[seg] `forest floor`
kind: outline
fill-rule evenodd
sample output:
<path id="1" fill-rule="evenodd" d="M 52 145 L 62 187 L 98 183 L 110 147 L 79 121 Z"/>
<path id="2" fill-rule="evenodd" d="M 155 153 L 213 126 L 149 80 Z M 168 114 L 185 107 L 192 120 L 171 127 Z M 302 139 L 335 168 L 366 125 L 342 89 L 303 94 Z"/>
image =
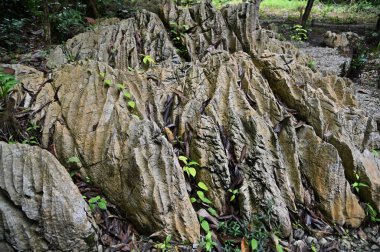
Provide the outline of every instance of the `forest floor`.
<path id="1" fill-rule="evenodd" d="M 322 10 L 313 17 L 319 17 L 318 21 L 323 25 L 313 25 L 308 31 L 308 42 L 294 43 L 299 47 L 301 51 L 313 57 L 316 63 L 316 69 L 323 71 L 328 71 L 339 74 L 341 64 L 346 61 L 350 60 L 351 55 L 346 53 L 339 52 L 338 50 L 329 48 L 323 46 L 323 36 L 325 32 L 329 30 L 337 33 L 351 31 L 356 33 L 361 36 L 370 36 L 373 30 L 362 27 L 371 27 L 376 19 L 377 12 L 370 9 L 370 15 L 361 15 L 354 19 L 346 19 L 351 23 L 367 23 L 358 25 L 339 24 L 346 14 L 342 14 L 336 18 L 328 18 L 328 12 L 324 17 Z M 43 32 L 42 28 L 31 24 L 20 24 L 19 30 L 10 32 L 12 37 L 8 40 L 10 44 L 5 48 L 0 46 L 0 63 L 22 64 L 30 66 L 46 73 L 49 71 L 46 67 L 46 57 L 49 53 L 50 47 L 43 42 Z M 380 251 L 379 225 L 371 225 L 355 230 L 347 230 L 337 227 L 336 228 L 340 236 L 334 236 L 318 239 L 314 236 L 307 236 L 304 230 L 295 224 L 294 231 L 294 238 L 305 237 L 305 243 L 312 244 L 318 243 L 321 247 L 328 242 L 332 241 L 336 242 L 336 248 L 343 248 L 347 251 Z M 355 80 L 354 88 L 360 104 L 369 113 L 378 113 L 380 110 L 380 91 L 376 87 L 377 80 L 379 77 L 372 67 L 377 57 L 369 55 L 368 59 L 359 78 Z M 282 31 L 280 38 L 284 40 L 289 40 L 299 15 L 299 11 L 296 5 L 289 7 L 289 11 L 284 14 L 280 9 L 273 8 L 269 3 L 272 0 L 264 0 L 262 11 L 263 20 L 261 22 L 263 28 L 269 28 L 273 29 L 273 24 L 276 24 L 278 30 Z M 89 190 L 87 185 L 83 183 L 83 179 L 78 179 L 77 184 L 80 189 Z M 124 225 L 124 223 L 118 222 L 113 222 L 112 225 Z M 95 216 L 101 221 L 104 216 Z M 103 239 L 110 239 L 105 233 Z M 335 20 L 334 24 L 330 23 Z"/>

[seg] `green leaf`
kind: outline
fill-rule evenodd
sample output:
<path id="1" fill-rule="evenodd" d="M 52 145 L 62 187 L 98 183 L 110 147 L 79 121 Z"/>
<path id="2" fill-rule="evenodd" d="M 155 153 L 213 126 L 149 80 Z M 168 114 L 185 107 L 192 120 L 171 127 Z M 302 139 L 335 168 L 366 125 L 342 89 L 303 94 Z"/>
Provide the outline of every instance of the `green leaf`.
<path id="1" fill-rule="evenodd" d="M 128 101 L 128 103 L 127 103 L 129 107 L 132 107 L 130 108 L 134 109 L 136 104 L 135 103 L 134 101 Z"/>
<path id="2" fill-rule="evenodd" d="M 111 86 L 112 84 L 112 80 L 106 79 L 108 80 L 104 80 L 105 87 L 106 86 Z"/>
<path id="3" fill-rule="evenodd" d="M 363 187 L 370 187 L 366 184 L 364 183 L 360 183 L 359 181 L 358 186 Z"/>
<path id="4" fill-rule="evenodd" d="M 100 72 L 99 75 L 101 78 L 105 78 L 105 73 L 104 72 Z"/>
<path id="5" fill-rule="evenodd" d="M 210 207 L 207 209 L 210 214 L 216 217 L 218 217 L 217 211 L 213 208 Z"/>
<path id="6" fill-rule="evenodd" d="M 97 206 L 94 204 L 89 204 L 89 206 L 92 212 L 95 208 Z"/>
<path id="7" fill-rule="evenodd" d="M 209 199 L 205 197 L 203 191 L 197 191 L 197 194 L 201 201 L 207 204 L 211 204 L 212 203 Z"/>
<path id="8" fill-rule="evenodd" d="M 103 198 L 99 203 L 98 201 L 98 206 L 100 209 L 105 210 L 107 209 L 107 203 Z"/>
<path id="9" fill-rule="evenodd" d="M 180 156 L 177 158 L 185 164 L 187 164 L 187 162 L 188 158 L 184 156 Z"/>
<path id="10" fill-rule="evenodd" d="M 73 164 L 71 163 L 76 163 L 76 164 L 80 163 L 80 159 L 76 156 L 72 156 L 74 157 L 70 157 L 68 160 L 68 163 Z"/>
<path id="11" fill-rule="evenodd" d="M 194 177 L 196 176 L 196 169 L 191 167 L 189 167 L 188 170 L 191 176 Z"/>
<path id="12" fill-rule="evenodd" d="M 208 188 L 203 182 L 199 182 L 198 184 L 198 188 L 199 187 L 205 191 L 208 191 Z"/>
<path id="13" fill-rule="evenodd" d="M 204 219 L 201 223 L 201 226 L 205 232 L 209 232 L 210 230 L 209 223 L 205 220 Z"/>
<path id="14" fill-rule="evenodd" d="M 125 85 L 123 83 L 119 83 L 116 85 L 117 89 L 121 91 L 125 89 Z"/>
<path id="15" fill-rule="evenodd" d="M 198 162 L 192 161 L 187 164 L 190 166 L 198 165 L 199 167 L 199 164 L 197 163 Z"/>
<path id="16" fill-rule="evenodd" d="M 132 95 L 127 91 L 126 90 L 123 94 L 124 97 L 130 99 L 131 99 Z"/>
<path id="17" fill-rule="evenodd" d="M 168 243 L 171 241 L 172 237 L 172 236 L 170 233 L 169 236 L 168 234 L 165 240 L 167 244 Z"/>
<path id="18" fill-rule="evenodd" d="M 166 246 L 164 245 L 166 244 L 160 243 L 159 244 L 155 244 L 153 247 L 157 249 L 165 249 Z"/>
<path id="19" fill-rule="evenodd" d="M 276 244 L 276 251 L 279 252 L 283 252 L 283 249 L 282 245 L 278 244 Z"/>
<path id="20" fill-rule="evenodd" d="M 236 196 L 237 195 L 233 194 L 230 199 L 231 203 L 236 197 Z"/>
<path id="21" fill-rule="evenodd" d="M 149 55 L 145 55 L 143 59 L 143 62 L 144 64 L 155 63 L 155 62 L 151 56 Z"/>
<path id="22" fill-rule="evenodd" d="M 95 203 L 99 201 L 100 197 L 101 196 L 95 196 L 97 197 L 93 197 L 87 202 L 91 203 Z"/>
<path id="23" fill-rule="evenodd" d="M 133 114 L 132 114 L 132 117 L 138 120 L 141 118 L 137 115 Z"/>
<path id="24" fill-rule="evenodd" d="M 258 249 L 258 241 L 256 239 L 252 239 L 251 242 L 251 249 L 254 251 Z"/>
<path id="25" fill-rule="evenodd" d="M 358 186 L 358 182 L 356 182 L 352 184 L 352 187 L 357 187 Z"/>
<path id="26" fill-rule="evenodd" d="M 379 151 L 378 151 L 374 149 L 373 151 L 372 149 L 372 153 L 375 157 L 379 157 Z"/>
<path id="27" fill-rule="evenodd" d="M 212 233 L 211 232 L 207 232 L 206 237 L 205 235 L 206 240 L 210 240 L 209 241 L 212 239 Z"/>
<path id="28" fill-rule="evenodd" d="M 196 198 L 192 197 L 190 198 L 191 202 L 192 203 L 196 202 Z"/>
<path id="29" fill-rule="evenodd" d="M 132 67 L 128 67 L 129 72 L 130 71 L 133 71 L 133 68 Z"/>

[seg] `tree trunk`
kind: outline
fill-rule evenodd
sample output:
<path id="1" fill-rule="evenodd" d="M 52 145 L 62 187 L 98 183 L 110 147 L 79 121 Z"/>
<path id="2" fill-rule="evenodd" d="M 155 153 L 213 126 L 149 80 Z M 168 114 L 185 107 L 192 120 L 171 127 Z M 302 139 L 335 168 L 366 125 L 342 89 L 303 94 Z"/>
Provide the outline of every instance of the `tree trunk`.
<path id="1" fill-rule="evenodd" d="M 96 2 L 93 0 L 85 0 L 85 2 L 87 6 L 87 12 L 90 16 L 94 18 L 98 18 L 99 16 L 99 14 L 96 6 Z"/>
<path id="2" fill-rule="evenodd" d="M 303 16 L 302 17 L 301 24 L 305 29 L 307 20 L 309 18 L 312 8 L 314 1 L 315 0 L 308 0 L 307 3 Z"/>
<path id="3" fill-rule="evenodd" d="M 51 43 L 51 29 L 50 24 L 49 11 L 48 0 L 43 0 L 43 6 L 44 16 L 43 20 L 44 36 L 45 41 L 49 46 Z"/>

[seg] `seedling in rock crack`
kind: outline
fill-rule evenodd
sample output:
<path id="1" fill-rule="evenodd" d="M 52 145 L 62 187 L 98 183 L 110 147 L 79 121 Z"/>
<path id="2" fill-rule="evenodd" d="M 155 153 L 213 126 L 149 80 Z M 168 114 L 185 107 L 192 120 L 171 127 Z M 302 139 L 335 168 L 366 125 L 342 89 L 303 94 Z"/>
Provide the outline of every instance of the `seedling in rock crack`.
<path id="1" fill-rule="evenodd" d="M 163 243 L 159 243 L 153 246 L 155 247 L 153 248 L 160 249 L 163 251 L 166 251 L 172 248 L 171 241 L 172 237 L 169 233 L 169 235 L 167 235 L 164 242 Z"/>
<path id="2" fill-rule="evenodd" d="M 131 99 L 132 97 L 132 96 L 128 91 L 124 91 L 123 94 L 124 98 Z"/>
<path id="3" fill-rule="evenodd" d="M 366 207 L 366 212 L 372 222 L 380 222 L 380 218 L 377 218 L 378 213 L 377 212 L 371 205 L 372 204 L 366 203 L 367 209 Z"/>
<path id="4" fill-rule="evenodd" d="M 96 206 L 100 208 L 98 209 L 105 210 L 107 209 L 107 201 L 102 197 L 100 197 L 99 195 L 95 197 L 90 198 L 88 202 L 91 210 L 93 211 L 96 207 Z"/>
<path id="5" fill-rule="evenodd" d="M 359 178 L 360 178 L 358 174 L 356 173 L 355 172 L 356 182 L 354 182 L 351 186 L 358 192 L 359 192 L 359 188 L 362 187 L 370 187 L 367 184 L 359 182 Z"/>
<path id="6" fill-rule="evenodd" d="M 155 64 L 155 62 L 153 58 L 149 55 L 142 55 L 143 57 L 143 63 L 146 65 Z"/>
<path id="7" fill-rule="evenodd" d="M 123 91 L 126 87 L 125 84 L 121 83 L 118 83 L 116 86 L 119 91 Z"/>
<path id="8" fill-rule="evenodd" d="M 230 198 L 230 200 L 231 202 L 235 200 L 237 193 L 238 195 L 239 189 L 228 189 L 228 193 L 229 191 L 232 195 Z"/>
<path id="9" fill-rule="evenodd" d="M 380 151 L 375 149 L 374 149 L 371 151 L 374 156 L 376 157 L 380 157 Z"/>
<path id="10" fill-rule="evenodd" d="M 106 87 L 110 87 L 112 84 L 112 80 L 106 79 L 105 81 L 104 79 L 104 84 Z"/>
<path id="11" fill-rule="evenodd" d="M 129 102 L 127 103 L 130 108 L 134 109 L 136 104 L 135 103 L 134 101 L 130 100 L 131 101 L 127 101 Z"/>
<path id="12" fill-rule="evenodd" d="M 203 191 L 198 191 L 196 192 L 199 198 L 203 203 L 208 204 L 212 204 L 212 202 L 205 196 Z"/>
<path id="13" fill-rule="evenodd" d="M 195 166 L 199 166 L 199 164 L 197 162 L 193 161 L 188 162 L 188 158 L 184 156 L 179 156 L 178 159 L 182 161 L 185 165 L 183 168 L 183 169 L 187 174 L 189 176 L 194 177 L 196 176 L 196 171 Z"/>
<path id="14" fill-rule="evenodd" d="M 206 183 L 200 182 L 198 183 L 198 187 L 205 191 L 208 191 L 208 187 L 204 184 Z"/>
<path id="15" fill-rule="evenodd" d="M 19 83 L 15 78 L 15 76 L 11 74 L 5 73 L 3 69 L 1 67 L 0 70 L 0 99 L 1 101 L 5 101 L 7 97 L 18 83 Z"/>

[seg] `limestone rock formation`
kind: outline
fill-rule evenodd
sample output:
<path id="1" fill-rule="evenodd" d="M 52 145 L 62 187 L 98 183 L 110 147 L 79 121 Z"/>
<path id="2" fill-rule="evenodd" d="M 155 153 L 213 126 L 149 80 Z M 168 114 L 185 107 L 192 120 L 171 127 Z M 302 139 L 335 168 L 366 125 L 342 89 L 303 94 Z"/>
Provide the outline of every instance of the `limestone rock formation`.
<path id="1" fill-rule="evenodd" d="M 355 46 L 363 39 L 355 33 L 351 32 L 344 32 L 339 34 L 329 31 L 327 31 L 324 35 L 324 43 L 329 47 L 333 48 L 337 48 L 344 52 L 348 52 Z"/>
<path id="2" fill-rule="evenodd" d="M 0 248 L 4 251 L 56 251 L 96 251 L 97 240 L 96 225 L 90 216 L 90 210 L 65 169 L 50 153 L 40 148 L 21 144 L 7 144 L 0 141 L 0 244 Z"/>
<path id="3" fill-rule="evenodd" d="M 175 239 L 196 242 L 199 237 L 199 225 L 189 195 L 193 194 L 177 158 L 179 152 L 200 163 L 195 181 L 203 181 L 210 189 L 207 195 L 220 215 L 228 214 L 228 189 L 238 188 L 238 210 L 245 218 L 264 211 L 270 206 L 282 235 L 287 237 L 291 232 L 289 210 L 296 211 L 303 207 L 319 209 L 329 222 L 356 227 L 361 224 L 365 216 L 359 201 L 371 203 L 379 209 L 380 177 L 379 160 L 367 150 L 380 147 L 378 126 L 372 117 L 360 110 L 352 91 L 352 83 L 347 79 L 327 74 L 315 73 L 307 67 L 307 57 L 290 44 L 277 41 L 271 32 L 260 29 L 257 20 L 257 1 L 226 7 L 218 12 L 208 0 L 188 8 L 177 7 L 170 1 L 164 1 L 162 9 L 155 14 L 147 11 L 139 12 L 130 19 L 104 23 L 94 30 L 78 35 L 53 51 L 49 62 L 53 72 L 51 82 L 34 89 L 36 99 L 32 106 L 36 113 L 34 120 L 43 126 L 42 144 L 45 149 L 54 143 L 58 159 L 64 163 L 70 155 L 80 157 L 84 171 L 124 213 L 141 232 L 149 235 L 158 231 L 162 237 L 172 233 Z M 173 22 L 178 26 L 187 27 L 181 36 L 182 45 L 175 44 L 170 36 Z M 357 178 L 371 186 L 357 194 L 350 186 Z M 157 64 L 144 64 L 142 58 L 149 54 Z M 314 195 L 314 201 L 310 202 L 310 195 Z"/>

